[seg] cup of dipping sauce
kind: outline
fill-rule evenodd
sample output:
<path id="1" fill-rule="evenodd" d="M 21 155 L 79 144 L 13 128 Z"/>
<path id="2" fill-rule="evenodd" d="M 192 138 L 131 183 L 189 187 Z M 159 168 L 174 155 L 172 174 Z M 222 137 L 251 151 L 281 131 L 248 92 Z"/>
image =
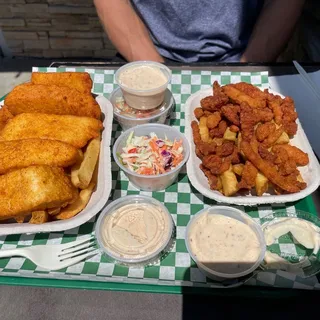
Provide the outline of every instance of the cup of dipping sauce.
<path id="1" fill-rule="evenodd" d="M 126 64 L 117 70 L 115 74 L 115 80 L 122 90 L 125 101 L 131 107 L 140 110 L 147 110 L 156 108 L 163 103 L 167 86 L 171 79 L 171 70 L 164 65 L 163 64 L 151 61 L 138 61 Z"/>
<path id="2" fill-rule="evenodd" d="M 227 279 L 243 277 L 251 273 L 260 266 L 266 251 L 266 246 L 264 236 L 261 228 L 250 216 L 238 209 L 225 206 L 214 206 L 202 210 L 191 219 L 186 230 L 186 243 L 187 249 L 192 258 L 196 263 L 198 267 L 207 277 L 217 281 L 222 281 Z"/>
<path id="3" fill-rule="evenodd" d="M 127 265 L 149 265 L 159 261 L 170 249 L 173 245 L 174 227 L 174 223 L 170 214 L 164 205 L 158 201 L 150 197 L 139 195 L 132 195 L 123 197 L 112 202 L 101 212 L 96 225 L 95 232 L 98 244 L 102 251 L 116 262 Z"/>
<path id="4" fill-rule="evenodd" d="M 155 109 L 145 110 L 140 110 L 132 108 L 127 104 L 123 97 L 122 89 L 116 88 L 111 94 L 109 99 L 113 106 L 114 113 L 114 117 L 118 122 L 121 126 L 124 131 L 135 126 L 147 123 L 157 123 L 164 124 L 166 120 L 170 115 L 174 107 L 175 103 L 173 96 L 170 90 L 166 89 L 163 103 Z"/>

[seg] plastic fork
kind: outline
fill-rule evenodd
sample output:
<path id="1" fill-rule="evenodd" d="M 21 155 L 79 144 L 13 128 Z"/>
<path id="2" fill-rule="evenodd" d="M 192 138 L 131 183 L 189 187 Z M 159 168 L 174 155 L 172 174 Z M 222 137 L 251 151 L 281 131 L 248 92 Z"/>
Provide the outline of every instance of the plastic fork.
<path id="1" fill-rule="evenodd" d="M 86 258 L 94 255 L 98 253 L 98 250 L 93 246 L 95 245 L 94 238 L 91 236 L 79 240 L 63 244 L 53 245 L 39 245 L 16 249 L 12 249 L 0 250 L 0 258 L 7 257 L 17 256 L 21 256 L 29 259 L 35 264 L 40 267 L 49 270 L 58 270 L 75 264 L 81 261 Z"/>

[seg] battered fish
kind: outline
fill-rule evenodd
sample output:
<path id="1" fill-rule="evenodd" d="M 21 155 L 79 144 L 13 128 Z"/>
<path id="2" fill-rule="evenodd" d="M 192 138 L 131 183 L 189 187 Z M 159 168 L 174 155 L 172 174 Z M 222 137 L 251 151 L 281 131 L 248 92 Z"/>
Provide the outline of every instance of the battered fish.
<path id="1" fill-rule="evenodd" d="M 101 115 L 100 107 L 91 94 L 83 94 L 75 89 L 67 87 L 62 87 L 55 85 L 45 86 L 47 85 L 35 85 L 27 83 L 15 87 L 8 95 L 5 100 L 5 104 L 13 115 L 17 115 L 23 113 L 41 113 L 63 115 L 71 115 L 91 117 L 93 118 L 100 119 Z"/>
<path id="2" fill-rule="evenodd" d="M 14 117 L 10 112 L 6 106 L 5 106 L 1 108 L 0 109 L 0 131 L 2 130 L 8 121 Z"/>
<path id="3" fill-rule="evenodd" d="M 73 165 L 80 157 L 78 149 L 71 145 L 60 141 L 53 140 L 31 139 L 26 140 L 0 141 L 0 174 L 3 174 L 14 169 L 18 169 L 34 165 L 48 165 L 52 166 L 65 167 Z"/>
<path id="4" fill-rule="evenodd" d="M 13 171 L 1 176 L 0 177 L 0 215 L 1 219 L 19 215 L 20 216 L 27 215 L 34 211 L 43 210 L 50 208 L 59 207 L 73 200 L 74 192 L 74 188 L 69 178 L 65 174 L 62 168 L 46 166 L 31 166 L 29 167 Z"/>
<path id="5" fill-rule="evenodd" d="M 80 117 L 68 115 L 57 115 L 34 113 L 23 113 L 15 117 L 8 122 L 0 133 L 0 141 L 20 140 L 29 139 L 41 139 L 58 140 L 72 145 L 77 148 L 81 148 L 85 146 L 90 139 L 98 137 L 103 127 L 102 122 L 96 119 L 85 117 Z"/>
<path id="6" fill-rule="evenodd" d="M 31 78 L 32 84 L 51 85 L 55 85 L 75 89 L 81 93 L 87 94 L 91 94 L 92 84 L 93 84 L 91 79 L 89 73 L 83 72 L 61 72 L 63 73 L 57 72 L 49 73 L 33 72 Z"/>

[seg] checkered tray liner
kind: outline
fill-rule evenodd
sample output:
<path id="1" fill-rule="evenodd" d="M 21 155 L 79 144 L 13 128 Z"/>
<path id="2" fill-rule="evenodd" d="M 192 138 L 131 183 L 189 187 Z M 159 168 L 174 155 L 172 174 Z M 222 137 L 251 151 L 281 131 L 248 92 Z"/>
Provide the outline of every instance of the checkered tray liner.
<path id="1" fill-rule="evenodd" d="M 115 264 L 103 255 L 97 255 L 86 261 L 59 271 L 48 272 L 36 266 L 28 260 L 23 258 L 9 258 L 0 260 L 0 276 L 15 276 L 39 278 L 84 280 L 95 281 L 109 281 L 127 283 L 185 286 L 212 287 L 212 282 L 203 275 L 189 256 L 184 241 L 186 227 L 192 215 L 207 206 L 214 205 L 214 201 L 204 197 L 191 186 L 185 171 L 180 172 L 177 182 L 162 192 L 138 192 L 130 183 L 113 161 L 112 166 L 112 190 L 108 203 L 125 195 L 142 194 L 151 196 L 165 204 L 172 216 L 177 226 L 176 242 L 172 250 L 161 262 L 147 268 L 127 267 Z M 268 87 L 268 72 L 221 72 L 186 70 L 184 71 L 173 71 L 172 81 L 169 87 L 173 93 L 176 103 L 176 107 L 168 123 L 183 132 L 185 124 L 183 106 L 189 96 L 199 90 L 210 87 L 215 80 L 224 85 L 233 82 L 245 81 L 266 88 Z M 29 245 L 66 243 L 82 237 L 93 232 L 97 216 L 88 222 L 76 228 L 62 232 L 28 235 L 12 235 L 0 238 L 0 249 L 10 249 Z M 316 277 L 305 279 L 280 271 L 275 272 L 260 272 L 246 284 L 248 285 L 265 286 L 272 286 L 290 288 L 315 289 L 320 287 Z M 33 71 L 50 72 L 77 71 L 84 71 L 89 72 L 94 82 L 93 91 L 97 94 L 104 94 L 107 98 L 116 86 L 114 80 L 114 70 L 107 70 L 76 68 L 34 68 Z M 295 212 L 295 206 L 287 206 L 279 205 L 253 207 L 249 208 L 240 207 L 257 221 L 269 214 L 274 210 L 285 209 L 289 212 Z M 121 132 L 120 126 L 114 121 L 112 137 L 112 144 Z M 297 250 L 292 244 L 292 254 Z M 279 242 L 279 246 L 288 244 Z"/>

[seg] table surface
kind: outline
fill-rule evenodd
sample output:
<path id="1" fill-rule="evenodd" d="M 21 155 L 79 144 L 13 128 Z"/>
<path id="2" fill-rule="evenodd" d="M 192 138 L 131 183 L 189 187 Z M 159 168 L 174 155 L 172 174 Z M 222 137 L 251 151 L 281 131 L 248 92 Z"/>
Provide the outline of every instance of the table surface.
<path id="1" fill-rule="evenodd" d="M 209 298 L 174 295 L 131 293 L 100 291 L 90 291 L 50 288 L 37 288 L 8 286 L 0 286 L 0 305 L 6 312 L 0 319 L 16 319 L 23 316 L 27 319 L 87 319 L 89 316 L 94 319 L 161 319 L 170 317 L 170 319 L 192 319 L 193 312 L 198 311 L 200 305 L 204 316 L 207 312 L 211 312 L 214 305 L 216 310 L 211 314 L 218 316 L 223 314 L 226 304 L 226 299 L 220 297 L 221 291 L 212 291 L 216 297 Z M 202 69 L 220 71 L 259 71 L 268 70 L 270 75 L 296 74 L 294 67 L 285 65 L 277 66 L 259 66 L 253 65 L 239 66 L 221 65 L 212 67 L 207 65 L 189 66 L 174 66 L 173 69 Z M 260 309 L 259 301 L 255 302 L 255 307 L 250 311 L 244 306 L 251 305 L 256 296 L 257 292 L 248 287 L 246 295 L 250 298 L 250 302 L 246 300 L 241 301 L 243 315 L 248 315 Z M 300 303 L 302 296 L 307 299 L 304 303 L 312 304 L 314 296 L 311 292 L 293 290 L 287 291 L 293 300 L 299 297 Z M 267 289 L 260 289 L 259 297 L 272 298 L 281 296 L 281 290 Z M 230 299 L 235 303 L 240 303 L 239 290 L 224 291 L 223 295 Z M 320 191 L 318 190 L 312 195 L 318 212 L 320 212 Z M 95 64 L 94 68 L 116 69 L 120 64 Z M 290 303 L 290 311 L 287 316 L 296 314 L 295 304 Z M 314 65 L 305 68 L 309 71 L 319 70 L 320 65 Z M 83 66 L 85 63 L 79 62 L 76 66 Z M 63 61 L 60 65 L 66 65 Z M 286 305 L 282 302 L 282 307 Z"/>

